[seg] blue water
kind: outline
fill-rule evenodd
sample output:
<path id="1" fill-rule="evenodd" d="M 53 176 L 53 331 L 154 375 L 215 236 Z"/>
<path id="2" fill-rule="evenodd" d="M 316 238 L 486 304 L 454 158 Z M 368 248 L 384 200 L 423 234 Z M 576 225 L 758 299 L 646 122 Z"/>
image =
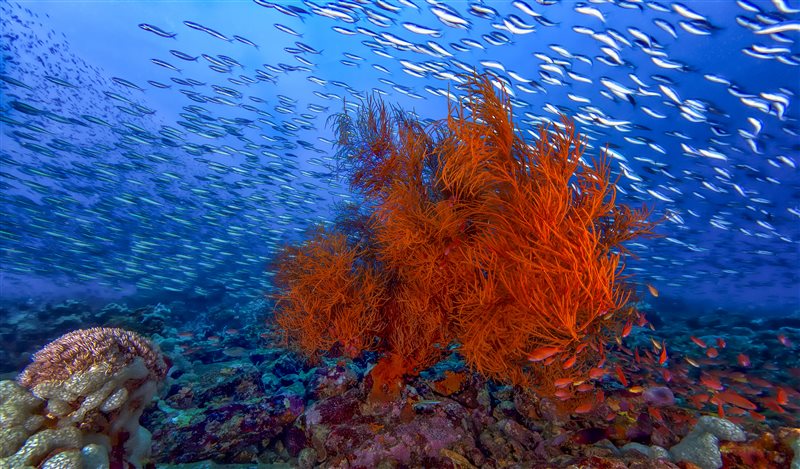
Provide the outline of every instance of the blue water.
<path id="1" fill-rule="evenodd" d="M 614 171 L 624 172 L 619 183 L 621 201 L 654 206 L 654 216 L 668 218 L 658 230 L 662 237 L 631 246 L 638 259 L 628 265 L 638 282 L 658 287 L 661 301 L 687 302 L 706 309 L 723 308 L 779 313 L 800 306 L 800 179 L 798 175 L 798 106 L 800 50 L 796 25 L 779 34 L 756 34 L 757 29 L 798 20 L 798 13 L 782 2 L 706 1 L 685 4 L 702 19 L 693 19 L 666 2 L 537 3 L 483 2 L 498 12 L 483 19 L 469 12 L 470 2 L 453 2 L 444 8 L 467 26 L 442 23 L 430 2 L 409 2 L 320 4 L 293 2 L 276 9 L 265 2 L 3 2 L 2 75 L 18 82 L 2 80 L 2 291 L 2 298 L 83 296 L 105 298 L 188 291 L 219 282 L 243 296 L 257 295 L 270 285 L 270 273 L 264 267 L 281 243 L 297 238 L 307 226 L 330 219 L 330 203 L 350 198 L 345 182 L 333 175 L 328 115 L 377 91 L 389 102 L 416 111 L 421 118 L 438 119 L 446 116 L 448 88 L 455 96 L 459 65 L 496 73 L 513 94 L 517 127 L 525 135 L 562 112 L 578 120 L 578 129 L 589 137 L 593 156 L 607 145 L 615 152 Z M 234 59 L 218 73 L 202 55 Z M 187 20 L 227 36 L 227 41 L 185 25 Z M 416 33 L 402 25 L 410 23 L 440 31 L 434 35 Z M 162 37 L 138 25 L 153 25 L 175 37 Z M 333 12 L 353 18 L 354 24 L 324 16 Z M 170 53 L 172 49 L 198 58 L 186 61 Z M 628 90 L 614 95 L 606 79 Z M 484 36 L 493 33 L 504 35 L 492 46 Z M 675 31 L 676 38 L 653 22 L 658 19 Z M 181 72 L 154 64 L 152 58 L 170 63 Z M 174 78 L 197 80 L 193 87 L 174 82 Z M 22 112 L 15 102 L 35 107 L 36 111 Z M 108 125 L 86 121 L 86 114 L 104 120 Z M 480 47 L 460 44 L 466 37 L 476 40 Z M 657 65 L 652 58 L 665 59 L 668 69 Z"/>

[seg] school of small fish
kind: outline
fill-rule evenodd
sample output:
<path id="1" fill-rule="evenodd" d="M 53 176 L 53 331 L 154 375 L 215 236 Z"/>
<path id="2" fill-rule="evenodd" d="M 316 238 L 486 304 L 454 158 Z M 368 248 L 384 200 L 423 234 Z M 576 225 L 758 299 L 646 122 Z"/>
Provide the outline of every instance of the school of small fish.
<path id="1" fill-rule="evenodd" d="M 660 238 L 630 247 L 639 258 L 628 269 L 660 289 L 662 296 L 704 298 L 715 304 L 758 302 L 760 306 L 798 306 L 800 299 L 800 201 L 798 109 L 795 100 L 800 90 L 800 2 L 785 0 L 682 3 L 650 0 L 463 2 L 408 0 L 226 3 L 224 15 L 211 8 L 203 17 L 195 7 L 190 18 L 154 9 L 125 16 L 114 3 L 91 5 L 128 24 L 115 36 L 93 38 L 106 50 L 121 50 L 95 63 L 73 49 L 74 37 L 53 29 L 56 17 L 38 3 L 0 3 L 4 56 L 0 73 L 2 144 L 0 151 L 0 245 L 4 283 L 22 288 L 30 279 L 47 278 L 59 285 L 91 285 L 110 290 L 186 291 L 216 282 L 244 295 L 258 294 L 268 286 L 270 273 L 264 269 L 276 249 L 316 223 L 329 222 L 331 203 L 354 199 L 336 173 L 328 115 L 355 107 L 373 93 L 428 120 L 445 117 L 448 104 L 457 104 L 464 73 L 488 74 L 497 88 L 509 94 L 519 132 L 534 139 L 538 124 L 560 125 L 559 114 L 573 117 L 588 141 L 590 156 L 605 151 L 614 160 L 620 201 L 650 204 L 665 221 Z M 76 13 L 68 19 L 71 34 L 92 35 L 99 22 Z M 139 53 L 121 51 L 129 43 L 138 43 Z"/>

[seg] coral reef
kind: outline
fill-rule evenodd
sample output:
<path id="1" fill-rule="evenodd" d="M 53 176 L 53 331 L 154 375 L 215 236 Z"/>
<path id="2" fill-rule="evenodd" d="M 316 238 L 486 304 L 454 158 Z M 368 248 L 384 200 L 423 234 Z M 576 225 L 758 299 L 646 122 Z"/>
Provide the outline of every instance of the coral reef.
<path id="1" fill-rule="evenodd" d="M 150 453 L 150 433 L 139 424 L 139 418 L 165 379 L 169 367 L 158 347 L 147 339 L 133 332 L 112 328 L 92 328 L 71 332 L 50 343 L 34 355 L 34 360 L 19 376 L 17 382 L 7 381 L 0 382 L 0 398 L 3 426 L 0 436 L 0 467 L 104 467 L 126 463 L 141 468 Z"/>
<path id="2" fill-rule="evenodd" d="M 351 360 L 340 345 L 319 357 L 314 366 L 280 346 L 285 336 L 274 324 L 255 322 L 240 327 L 236 318 L 261 316 L 268 305 L 261 299 L 240 307 L 211 307 L 229 324 L 223 330 L 188 318 L 185 323 L 174 322 L 153 339 L 173 363 L 168 390 L 142 414 L 141 424 L 153 433 L 152 460 L 160 467 L 328 467 L 382 464 L 416 467 L 601 467 L 662 468 L 691 467 L 691 463 L 674 461 L 669 452 L 700 424 L 691 398 L 708 392 L 697 377 L 720 367 L 719 378 L 728 390 L 742 393 L 758 405 L 766 420 L 761 422 L 725 403 L 726 420 L 746 430 L 747 442 L 721 441 L 717 447 L 724 467 L 790 467 L 797 455 L 798 432 L 795 428 L 799 394 L 789 390 L 781 414 L 766 407 L 779 387 L 796 388 L 790 370 L 765 365 L 746 374 L 706 360 L 702 370 L 686 368 L 680 357 L 700 348 L 687 337 L 693 333 L 715 343 L 713 329 L 673 321 L 655 331 L 637 326 L 623 341 L 608 348 L 608 361 L 623 368 L 630 386 L 622 388 L 613 372 L 599 377 L 595 383 L 605 394 L 599 402 L 592 391 L 591 408 L 568 416 L 558 411 L 559 397 L 535 394 L 526 389 L 503 385 L 469 370 L 456 348 L 444 352 L 447 357 L 408 380 L 390 403 L 369 402 L 371 366 L 378 353 L 369 351 Z M 14 431 L 2 433 L 2 442 L 14 451 L 24 445 L 31 429 L 42 436 L 28 441 L 45 451 L 50 441 L 57 453 L 46 457 L 49 464 L 77 464 L 77 447 L 85 464 L 102 467 L 109 454 L 105 446 L 90 443 L 72 430 L 43 432 L 47 404 L 13 381 L 0 384 L 0 409 L 0 420 Z M 754 341 L 765 332 L 741 326 L 726 337 L 728 348 L 721 348 L 717 360 L 736 357 L 735 344 Z M 670 363 L 655 367 L 647 349 L 654 338 L 670 337 Z M 174 317 L 180 306 L 171 303 L 172 313 L 157 305 L 136 308 Z M 728 315 L 725 323 L 756 324 L 757 319 Z M 106 310 L 131 313 L 123 306 L 108 306 Z M 763 355 L 751 352 L 754 363 L 763 363 Z M 670 370 L 670 381 L 661 374 Z"/>
<path id="3" fill-rule="evenodd" d="M 557 412 L 553 397 L 545 397 L 493 381 L 468 370 L 462 357 L 450 351 L 444 360 L 408 379 L 398 398 L 387 403 L 367 401 L 371 389 L 366 376 L 376 353 L 370 352 L 356 358 L 321 356 L 314 366 L 281 348 L 282 332 L 250 327 L 190 354 L 187 361 L 176 357 L 176 378 L 164 398 L 144 415 L 142 424 L 153 431 L 154 457 L 160 464 L 185 464 L 202 460 L 228 464 L 273 465 L 277 467 L 466 467 L 595 467 L 664 468 L 691 467 L 689 463 L 674 461 L 669 453 L 689 432 L 735 428 L 729 421 L 715 420 L 710 424 L 700 423 L 695 411 L 681 408 L 682 395 L 671 396 L 665 386 L 654 385 L 643 390 L 622 389 L 610 375 L 599 382 L 607 396 L 592 412 L 572 416 Z M 723 467 L 786 467 L 798 434 L 788 429 L 774 432 L 749 420 L 742 424 L 748 441 L 719 443 Z M 218 353 L 245 339 L 252 345 L 243 353 L 235 355 Z"/>
<path id="4" fill-rule="evenodd" d="M 490 378 L 518 385 L 530 385 L 550 394 L 560 391 L 563 399 L 571 398 L 573 384 L 588 380 L 587 371 L 605 362 L 605 344 L 620 333 L 626 323 L 645 321 L 631 305 L 632 290 L 624 281 L 624 241 L 653 233 L 648 211 L 617 204 L 608 158 L 583 161 L 584 145 L 572 122 L 564 118 L 561 126 L 540 129 L 539 138 L 530 145 L 515 132 L 507 96 L 495 94 L 490 81 L 474 77 L 467 82 L 464 102 L 444 120 L 427 129 L 413 116 L 374 100 L 367 101 L 357 115 L 341 114 L 333 119 L 338 137 L 340 168 L 349 175 L 351 187 L 363 195 L 368 214 L 353 209 L 331 230 L 320 229 L 301 245 L 287 247 L 278 259 L 276 322 L 285 330 L 290 344 L 312 359 L 333 349 L 352 357 L 365 350 L 384 353 L 372 372 L 372 399 L 397 397 L 404 379 L 439 361 L 454 343 L 472 368 Z M 531 357 L 548 350 L 548 356 L 540 360 Z"/>

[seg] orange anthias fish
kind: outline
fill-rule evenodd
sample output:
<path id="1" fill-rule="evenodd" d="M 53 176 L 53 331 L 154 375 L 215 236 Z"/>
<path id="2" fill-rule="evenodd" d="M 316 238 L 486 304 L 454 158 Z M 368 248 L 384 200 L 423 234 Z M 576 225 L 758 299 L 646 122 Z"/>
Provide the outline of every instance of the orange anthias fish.
<path id="1" fill-rule="evenodd" d="M 585 414 L 591 412 L 595 406 L 594 398 L 579 405 L 574 409 L 574 413 L 579 414 Z"/>
<path id="2" fill-rule="evenodd" d="M 588 374 L 590 379 L 599 379 L 603 377 L 607 373 L 604 369 L 597 367 L 590 369 Z"/>
<path id="3" fill-rule="evenodd" d="M 621 367 L 618 364 L 615 369 L 616 374 L 620 382 L 623 386 L 627 388 L 628 386 L 628 382 Z"/>
<path id="4" fill-rule="evenodd" d="M 793 344 L 784 334 L 779 334 L 778 333 L 777 338 L 780 343 L 786 347 L 790 348 L 794 345 Z"/>
<path id="5" fill-rule="evenodd" d="M 737 393 L 727 390 L 727 391 L 718 392 L 717 396 L 720 400 L 738 407 L 748 410 L 756 410 L 757 408 L 756 404 Z"/>
<path id="6" fill-rule="evenodd" d="M 717 377 L 709 375 L 710 374 L 703 373 L 700 378 L 700 382 L 708 388 L 716 391 L 720 391 L 724 390 L 724 386 L 721 383 Z"/>
<path id="7" fill-rule="evenodd" d="M 706 354 L 708 358 L 714 358 L 718 357 L 719 353 L 717 349 L 713 347 L 711 347 L 706 349 Z"/>
<path id="8" fill-rule="evenodd" d="M 653 297 L 658 298 L 659 296 L 659 292 L 653 285 L 649 284 L 646 285 L 649 292 Z"/>
<path id="9" fill-rule="evenodd" d="M 545 360 L 563 351 L 563 349 L 559 347 L 541 347 L 529 353 L 528 360 L 532 362 L 537 362 Z"/>
<path id="10" fill-rule="evenodd" d="M 690 338 L 692 341 L 693 342 L 700 347 L 705 349 L 707 346 L 707 344 L 702 340 L 694 336 L 690 336 Z"/>
<path id="11" fill-rule="evenodd" d="M 568 369 L 574 366 L 577 357 L 574 355 L 566 359 L 562 364 L 563 369 Z"/>
<path id="12" fill-rule="evenodd" d="M 585 382 L 576 387 L 576 391 L 581 392 L 581 393 L 590 391 L 595 389 L 595 387 L 592 383 L 588 382 Z"/>
<path id="13" fill-rule="evenodd" d="M 776 400 L 772 399 L 764 399 L 760 401 L 764 407 L 774 412 L 782 414 L 786 412 Z"/>
<path id="14" fill-rule="evenodd" d="M 718 346 L 720 349 L 724 349 L 726 346 L 726 341 L 722 338 L 717 337 L 716 342 Z"/>
<path id="15" fill-rule="evenodd" d="M 737 357 L 737 361 L 740 366 L 745 367 L 750 367 L 751 363 L 749 358 L 747 355 L 743 354 L 739 354 Z"/>
<path id="16" fill-rule="evenodd" d="M 574 379 L 575 378 L 568 377 L 564 378 L 561 378 L 554 381 L 554 387 L 559 388 L 563 388 L 569 386 L 573 383 Z"/>
<path id="17" fill-rule="evenodd" d="M 663 422 L 663 416 L 658 408 L 654 407 L 648 407 L 648 412 L 651 418 L 654 420 L 659 422 Z"/>
<path id="18" fill-rule="evenodd" d="M 689 400 L 693 403 L 696 408 L 701 409 L 703 408 L 705 403 L 709 401 L 709 395 L 700 393 L 701 394 L 693 394 L 689 396 Z"/>
<path id="19" fill-rule="evenodd" d="M 624 338 L 628 336 L 632 330 L 633 322 L 629 320 L 624 326 L 622 332 L 621 337 Z"/>
<path id="20" fill-rule="evenodd" d="M 788 394 L 784 388 L 778 386 L 777 391 L 776 398 L 776 402 L 781 405 L 786 405 L 788 402 Z"/>
<path id="21" fill-rule="evenodd" d="M 667 352 L 665 344 L 662 343 L 661 353 L 658 361 L 659 365 L 663 365 L 667 360 L 668 359 Z"/>

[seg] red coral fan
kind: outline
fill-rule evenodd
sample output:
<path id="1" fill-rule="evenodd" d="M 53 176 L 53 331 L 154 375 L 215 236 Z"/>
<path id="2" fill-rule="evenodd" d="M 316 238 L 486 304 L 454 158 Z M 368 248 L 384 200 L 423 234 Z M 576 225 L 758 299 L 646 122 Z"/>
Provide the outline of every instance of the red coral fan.
<path id="1" fill-rule="evenodd" d="M 128 365 L 138 357 L 142 358 L 150 373 L 149 378 L 156 382 L 163 381 L 169 368 L 159 348 L 149 340 L 134 332 L 118 328 L 97 327 L 68 332 L 34 354 L 32 363 L 25 368 L 18 378 L 19 383 L 30 390 L 42 383 L 52 381 L 64 381 L 74 374 L 85 371 L 95 365 L 104 364 L 110 365 L 110 373 L 114 373 Z"/>
<path id="2" fill-rule="evenodd" d="M 315 232 L 312 238 L 302 245 L 285 249 L 279 259 L 280 269 L 274 281 L 283 290 L 277 306 L 280 313 L 276 319 L 280 327 L 285 331 L 290 342 L 308 355 L 316 358 L 320 353 L 328 350 L 338 343 L 348 355 L 355 356 L 363 350 L 376 349 L 376 339 L 386 327 L 379 313 L 386 300 L 385 279 L 374 267 L 356 264 L 360 254 L 358 249 L 348 247 L 344 234 L 326 232 L 321 229 Z"/>
<path id="3" fill-rule="evenodd" d="M 447 345 L 456 342 L 468 363 L 481 374 L 515 384 L 535 384 L 549 392 L 570 376 L 579 376 L 602 359 L 605 342 L 636 312 L 629 304 L 632 291 L 623 281 L 623 242 L 653 232 L 647 209 L 633 210 L 617 203 L 608 158 L 583 161 L 585 145 L 566 116 L 558 128 L 541 128 L 536 142 L 528 144 L 515 132 L 508 97 L 495 94 L 489 80 L 474 78 L 467 82 L 465 103 L 444 121 L 426 129 L 410 115 L 387 107 L 381 102 L 369 101 L 355 117 L 342 113 L 335 118 L 341 168 L 349 173 L 351 187 L 360 192 L 373 213 L 365 225 L 363 217 L 357 247 L 348 246 L 344 235 L 319 234 L 300 247 L 287 247 L 279 264 L 277 319 L 295 345 L 311 356 L 339 342 L 362 350 L 379 348 L 387 354 L 371 373 L 377 390 L 395 389 L 403 376 L 439 361 Z M 554 351 L 547 360 L 531 364 L 527 359 L 532 353 L 545 349 Z M 359 264 L 370 264 L 374 270 L 366 270 Z M 354 223 L 339 223 L 345 229 Z"/>

